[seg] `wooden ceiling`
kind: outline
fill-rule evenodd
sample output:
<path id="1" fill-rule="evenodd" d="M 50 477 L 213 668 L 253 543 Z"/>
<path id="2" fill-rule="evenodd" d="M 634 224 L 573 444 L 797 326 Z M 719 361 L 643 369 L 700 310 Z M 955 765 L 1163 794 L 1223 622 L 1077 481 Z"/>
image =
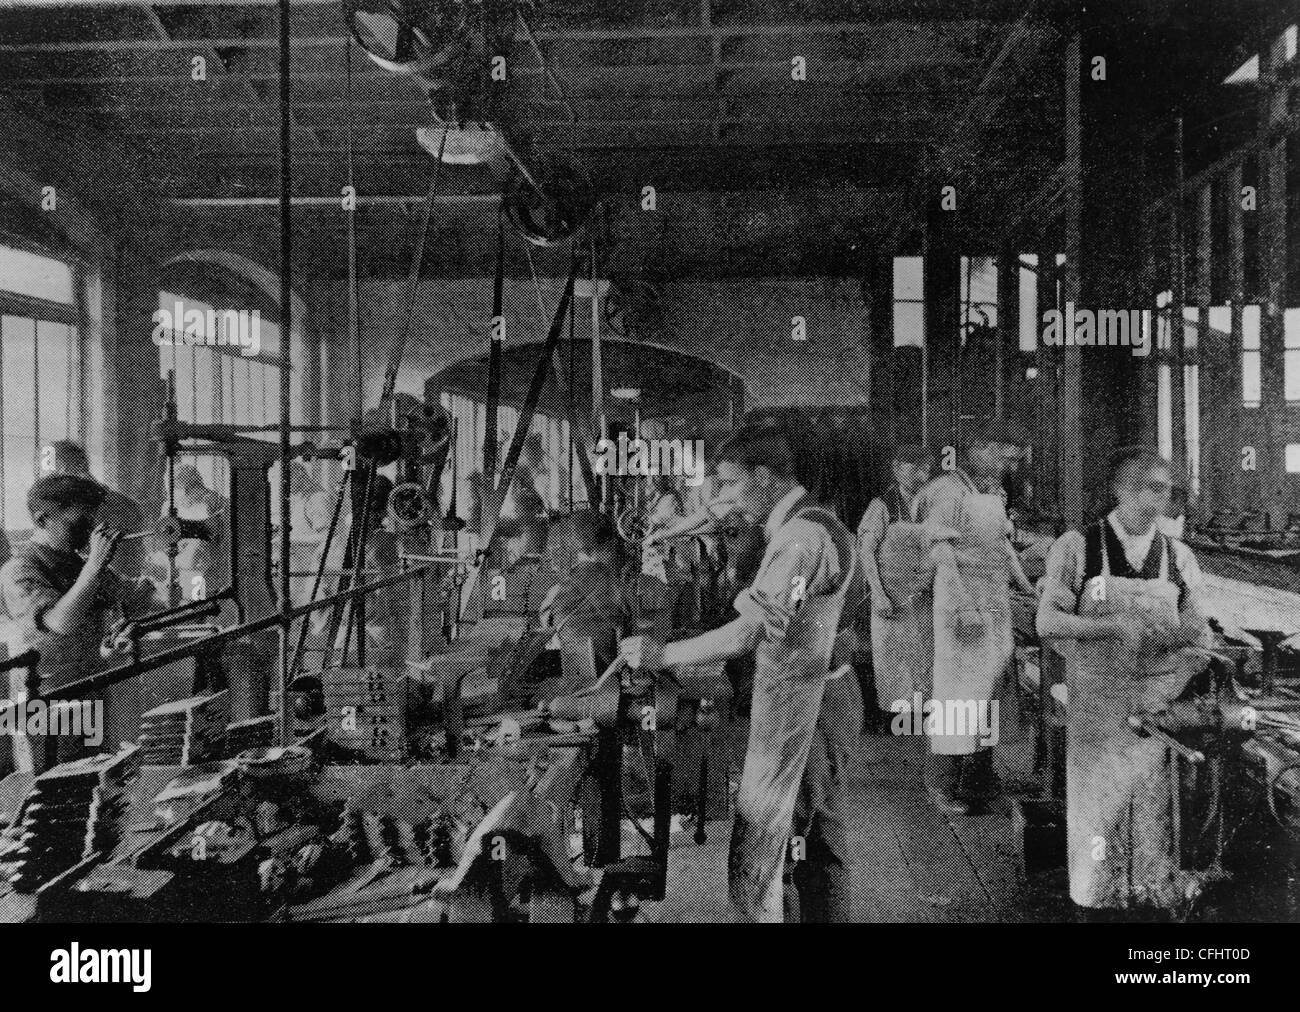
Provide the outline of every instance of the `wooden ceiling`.
<path id="1" fill-rule="evenodd" d="M 609 241 L 635 251 L 619 269 L 652 273 L 841 273 L 874 243 L 901 241 L 921 207 L 914 185 L 927 167 L 978 177 L 988 207 L 1040 186 L 1059 163 L 1061 3 L 991 0 L 539 0 L 533 20 L 537 42 L 566 99 L 560 103 L 532 49 L 520 45 L 511 100 L 538 143 L 571 149 L 590 171 L 619 230 Z M 70 7 L 0 8 L 0 87 L 21 111 L 103 136 L 124 148 L 144 191 L 182 212 L 185 231 L 208 238 L 231 231 L 275 235 L 279 123 L 277 9 L 274 0 L 79 1 Z M 349 106 L 348 47 L 340 0 L 292 0 L 293 189 L 304 272 L 341 274 L 344 217 L 333 203 L 348 178 L 348 120 L 352 110 L 352 176 L 365 203 L 356 221 L 368 271 L 399 274 L 412 241 L 411 203 L 427 191 L 432 160 L 415 141 L 415 128 L 432 123 L 425 99 L 412 83 L 387 73 L 352 46 Z M 491 258 L 495 184 L 479 169 L 444 172 L 429 273 L 481 272 Z M 663 212 L 658 216 L 637 215 L 641 187 L 655 185 Z M 807 81 L 791 79 L 794 56 L 807 60 Z M 194 57 L 207 61 L 207 80 L 191 80 Z M 529 269 L 521 256 L 512 259 L 512 274 Z M 699 239 L 699 226 L 715 228 L 714 238 Z"/>

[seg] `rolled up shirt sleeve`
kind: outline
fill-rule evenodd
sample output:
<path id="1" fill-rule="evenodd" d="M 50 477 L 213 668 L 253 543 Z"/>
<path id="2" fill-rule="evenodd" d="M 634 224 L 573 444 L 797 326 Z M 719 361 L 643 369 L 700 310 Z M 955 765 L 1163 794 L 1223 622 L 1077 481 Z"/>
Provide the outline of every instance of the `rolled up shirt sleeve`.
<path id="1" fill-rule="evenodd" d="M 741 616 L 762 624 L 765 638 L 775 643 L 783 640 L 798 607 L 807 597 L 828 592 L 839 577 L 839 567 L 833 564 L 828 537 L 818 525 L 797 520 L 787 523 L 779 533 L 780 541 L 771 545 L 753 584 L 737 596 L 734 608 Z"/>
<path id="2" fill-rule="evenodd" d="M 40 648 L 42 641 L 53 635 L 44 624 L 44 614 L 59 601 L 62 595 L 41 570 L 21 559 L 14 559 L 0 568 L 0 592 L 9 621 L 11 640 L 11 650 L 15 646 Z"/>
<path id="3" fill-rule="evenodd" d="M 1204 578 L 1194 554 L 1186 545 L 1178 541 L 1171 541 L 1174 562 L 1177 566 L 1185 588 L 1179 603 L 1180 614 L 1183 621 L 1199 625 L 1198 645 L 1210 647 L 1214 642 L 1214 634 L 1208 623 L 1204 590 Z"/>
<path id="4" fill-rule="evenodd" d="M 1075 613 L 1080 592 L 1079 575 L 1082 570 L 1081 562 L 1084 550 L 1084 538 L 1078 531 L 1067 531 L 1053 543 L 1046 557 L 1042 601 L 1050 601 L 1060 612 Z"/>
<path id="5" fill-rule="evenodd" d="M 858 540 L 864 555 L 869 555 L 874 559 L 879 548 L 885 537 L 887 529 L 888 512 L 884 501 L 878 498 L 872 500 L 860 521 L 857 532 Z"/>

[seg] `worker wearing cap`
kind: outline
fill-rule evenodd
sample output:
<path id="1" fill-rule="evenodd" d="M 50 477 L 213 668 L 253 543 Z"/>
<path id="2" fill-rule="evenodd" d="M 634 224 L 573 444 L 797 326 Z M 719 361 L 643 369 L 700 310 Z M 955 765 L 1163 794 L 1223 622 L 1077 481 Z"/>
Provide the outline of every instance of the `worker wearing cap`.
<path id="1" fill-rule="evenodd" d="M 106 489 L 92 478 L 52 473 L 35 481 L 26 499 L 35 527 L 29 542 L 0 568 L 0 612 L 11 657 L 31 648 L 40 652 L 40 691 L 42 695 L 89 676 L 112 663 L 101 656 L 101 644 L 120 608 L 130 617 L 151 609 L 155 599 L 153 586 L 147 580 L 125 581 L 109 568 L 121 531 L 96 523 Z M 21 771 L 38 771 L 96 749 L 80 740 L 15 736 L 15 766 Z M 127 696 L 139 690 L 131 681 L 90 696 L 104 701 L 105 748 L 135 737 L 138 728 L 119 727 L 114 711 L 127 709 Z M 27 700 L 24 671 L 12 672 L 9 699 L 20 702 Z"/>
<path id="2" fill-rule="evenodd" d="M 1050 548 L 1036 626 L 1041 638 L 1054 640 L 1066 660 L 1068 722 L 1066 768 L 1069 895 L 1087 919 L 1107 920 L 1137 908 L 1165 912 L 1185 899 L 1191 880 L 1180 871 L 1170 801 L 1178 779 L 1167 748 L 1155 739 L 1134 733 L 1128 717 L 1161 711 L 1209 662 L 1199 650 L 1213 641 L 1203 607 L 1200 572 L 1191 550 L 1159 530 L 1172 490 L 1170 464 L 1152 449 L 1121 450 L 1114 461 L 1111 487 L 1116 508 L 1083 531 L 1067 531 Z"/>
<path id="3" fill-rule="evenodd" d="M 997 739 L 993 706 L 1014 649 L 1010 593 L 1012 581 L 1026 594 L 1034 593 L 1012 544 L 1002 479 L 1024 442 L 1010 427 L 995 423 L 968 441 L 958 465 L 932 480 L 921 492 L 919 509 L 930 529 L 936 568 L 933 594 L 934 648 L 932 720 L 927 720 L 931 758 L 929 791 L 937 806 L 947 814 L 965 815 L 987 803 L 996 792 L 991 749 Z"/>
<path id="4" fill-rule="evenodd" d="M 855 537 L 831 511 L 813 502 L 795 475 L 791 439 L 782 428 L 743 426 L 717 451 L 717 504 L 720 515 L 739 510 L 764 531 L 767 546 L 751 585 L 735 601 L 737 617 L 720 629 L 666 645 L 650 638 L 630 637 L 622 642 L 622 653 L 632 667 L 661 668 L 713 662 L 753 653 L 756 660 L 750 734 L 736 807 L 729 861 L 730 895 L 744 918 L 775 923 L 784 920 L 783 899 L 796 900 L 801 921 L 848 921 L 849 915 L 847 812 L 847 752 L 862 730 L 862 703 L 858 680 L 833 661 L 843 617 L 854 614 L 862 596 Z M 795 856 L 791 894 L 785 895 L 783 884 L 788 851 Z M 792 830 L 803 845 L 790 848 Z"/>
<path id="5" fill-rule="evenodd" d="M 99 521 L 108 527 L 126 534 L 141 531 L 145 525 L 145 511 L 135 500 L 105 485 L 105 497 L 98 514 Z M 59 440 L 50 444 L 52 455 L 52 473 L 92 478 L 86 451 L 82 444 L 71 440 Z M 138 578 L 144 570 L 146 544 L 142 539 L 119 544 L 113 555 L 113 569 L 118 575 L 131 580 Z"/>

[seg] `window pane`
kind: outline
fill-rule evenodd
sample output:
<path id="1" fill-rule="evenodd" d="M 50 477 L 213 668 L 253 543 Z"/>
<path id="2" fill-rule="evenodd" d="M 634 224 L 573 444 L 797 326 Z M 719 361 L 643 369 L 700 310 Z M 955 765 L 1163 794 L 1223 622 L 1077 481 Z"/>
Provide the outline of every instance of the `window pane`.
<path id="1" fill-rule="evenodd" d="M 1208 327 L 1207 340 L 1214 342 L 1220 342 L 1231 337 L 1232 315 L 1232 306 L 1223 305 L 1210 307 L 1208 311 Z"/>
<path id="2" fill-rule="evenodd" d="M 1038 258 L 1036 254 L 1021 255 L 1022 265 L 1019 272 L 1019 347 L 1022 352 L 1036 351 L 1037 345 L 1039 321 L 1038 314 L 1038 283 L 1037 268 Z"/>
<path id="3" fill-rule="evenodd" d="M 969 302 L 970 308 L 968 322 L 980 323 L 989 326 L 997 326 L 997 290 L 998 280 L 996 259 L 991 257 L 961 257 L 960 299 L 963 310 Z"/>
<path id="4" fill-rule="evenodd" d="M 0 246 L 0 289 L 18 294 L 71 305 L 75 301 L 71 269 L 68 264 L 51 258 L 8 247 Z"/>
<path id="5" fill-rule="evenodd" d="M 1242 365 L 1242 392 L 1243 406 L 1249 408 L 1260 408 L 1262 395 L 1261 372 L 1261 353 L 1257 351 L 1244 351 Z"/>
<path id="6" fill-rule="evenodd" d="M 922 348 L 924 344 L 924 304 L 919 302 L 895 302 L 894 307 L 894 347 L 911 347 Z"/>
<path id="7" fill-rule="evenodd" d="M 893 262 L 894 266 L 894 275 L 893 288 L 895 300 L 910 300 L 917 301 L 923 299 L 923 276 L 922 265 L 923 261 L 921 257 L 895 257 Z"/>
<path id="8" fill-rule="evenodd" d="M 11 530 L 31 529 L 30 516 L 26 507 L 26 492 L 35 477 L 37 453 L 34 419 L 36 404 L 36 322 L 27 318 L 5 315 L 0 321 L 0 395 L 3 399 L 4 497 L 4 514 L 6 527 Z"/>
<path id="9" fill-rule="evenodd" d="M 73 357 L 69 339 L 69 328 L 65 324 L 40 321 L 37 325 L 37 336 L 40 400 L 39 406 L 40 428 L 40 442 L 43 447 L 55 439 L 76 438 L 78 434 L 77 422 L 73 415 L 75 400 Z"/>
<path id="10" fill-rule="evenodd" d="M 1260 350 L 1260 329 L 1261 311 L 1259 305 L 1245 305 L 1242 310 L 1242 347 L 1246 350 Z"/>
<path id="11" fill-rule="evenodd" d="M 1171 386 L 1171 367 L 1166 361 L 1159 364 L 1157 375 L 1157 426 L 1158 448 L 1163 457 L 1172 460 L 1172 409 Z"/>
<path id="12" fill-rule="evenodd" d="M 1240 67 L 1224 80 L 1225 85 L 1236 85 L 1248 83 L 1258 80 L 1260 60 L 1258 53 L 1243 63 Z"/>
<path id="13" fill-rule="evenodd" d="M 1300 444 L 1287 444 L 1285 448 L 1285 468 L 1287 473 L 1296 474 L 1300 474 Z"/>
<path id="14" fill-rule="evenodd" d="M 1183 339 L 1185 350 L 1196 350 L 1199 343 L 1199 326 L 1200 310 L 1196 307 L 1184 307 L 1183 313 L 1184 317 Z"/>
<path id="15" fill-rule="evenodd" d="M 1286 401 L 1292 402 L 1300 401 L 1300 349 L 1289 349 L 1284 351 L 1284 397 Z"/>
<path id="16" fill-rule="evenodd" d="M 1200 495 L 1200 470 L 1201 442 L 1199 404 L 1199 366 L 1194 365 L 1184 365 L 1184 404 L 1186 427 L 1187 471 L 1189 482 L 1189 493 L 1193 498 Z"/>

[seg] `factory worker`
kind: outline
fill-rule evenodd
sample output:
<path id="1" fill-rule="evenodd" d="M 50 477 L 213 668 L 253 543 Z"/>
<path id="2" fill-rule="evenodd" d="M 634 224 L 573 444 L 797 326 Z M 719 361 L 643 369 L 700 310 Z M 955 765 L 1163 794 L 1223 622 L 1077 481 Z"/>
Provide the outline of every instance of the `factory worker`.
<path id="1" fill-rule="evenodd" d="M 921 491 L 918 511 L 930 528 L 936 567 L 933 596 L 934 663 L 932 712 L 925 725 L 929 734 L 931 761 L 929 792 L 938 807 L 947 814 L 965 815 L 985 805 L 996 791 L 991 749 L 998 739 L 996 699 L 1014 648 L 1009 585 L 1013 582 L 1026 594 L 1034 593 L 1011 543 L 1002 479 L 1022 443 L 1018 433 L 997 422 L 968 442 L 959 466 L 935 478 Z"/>
<path id="2" fill-rule="evenodd" d="M 29 540 L 0 570 L 0 620 L 11 657 L 31 648 L 39 651 L 40 692 L 44 694 L 90 676 L 117 662 L 101 656 L 102 640 L 123 613 L 133 618 L 155 608 L 154 586 L 145 578 L 130 581 L 120 578 L 110 567 L 121 532 L 98 523 L 98 513 L 105 499 L 105 487 L 88 477 L 51 473 L 35 481 L 26 498 L 35 528 Z M 15 767 L 21 772 L 40 772 L 56 764 L 115 747 L 123 740 L 134 739 L 140 725 L 128 726 L 139 690 L 138 679 L 130 679 L 81 698 L 103 703 L 100 741 L 70 736 L 20 735 L 14 738 Z M 9 699 L 20 703 L 28 699 L 24 670 L 10 672 Z"/>
<path id="3" fill-rule="evenodd" d="M 105 498 L 97 516 L 102 524 L 125 534 L 141 531 L 145 524 L 145 512 L 136 501 L 104 485 Z M 73 440 L 59 440 L 49 444 L 52 451 L 52 473 L 73 475 L 85 478 L 92 478 L 85 446 Z M 128 580 L 136 580 L 143 573 L 146 551 L 145 540 L 135 540 L 124 543 L 119 543 L 113 555 L 113 570 Z"/>
<path id="4" fill-rule="evenodd" d="M 542 555 L 546 550 L 548 518 L 547 504 L 541 489 L 549 479 L 547 468 L 548 460 L 540 435 L 531 431 L 525 439 L 513 479 L 502 500 L 499 533 L 503 543 L 503 566 L 508 568 L 528 555 Z"/>
<path id="5" fill-rule="evenodd" d="M 189 540 L 181 542 L 176 561 L 180 603 L 191 601 L 201 587 L 203 596 L 212 596 L 226 588 L 230 580 L 230 505 L 225 497 L 208 487 L 201 471 L 194 464 L 186 463 L 175 467 L 176 507 L 179 518 L 205 522 L 210 533 L 209 540 Z"/>
<path id="6" fill-rule="evenodd" d="M 646 520 L 648 533 L 674 527 L 686 516 L 687 508 L 683 498 L 670 476 L 662 475 L 649 479 L 647 488 L 649 503 Z M 673 541 L 660 539 L 651 540 L 647 535 L 642 550 L 642 571 L 648 575 L 663 580 L 666 584 L 673 585 L 680 579 L 678 547 Z"/>
<path id="7" fill-rule="evenodd" d="M 872 660 L 875 678 L 877 707 L 883 716 L 911 709 L 918 692 L 923 700 L 929 697 L 933 651 L 933 616 L 931 595 L 934 573 L 929 532 L 920 513 L 920 491 L 930 478 L 933 457 L 927 447 L 906 444 L 893 451 L 891 466 L 894 481 L 884 495 L 871 501 L 858 528 L 864 574 L 870 590 Z"/>
<path id="8" fill-rule="evenodd" d="M 621 542 L 611 519 L 593 510 L 580 510 L 556 522 L 548 554 L 570 557 L 573 561 L 540 606 L 541 626 L 559 629 L 559 637 L 566 642 L 591 637 L 598 671 L 604 671 L 618 655 L 617 640 L 624 634 L 636 632 L 635 622 L 644 621 L 663 636 L 671 629 L 671 592 L 663 581 L 643 573 L 634 581 L 621 565 Z"/>
<path id="9" fill-rule="evenodd" d="M 802 857 L 791 875 L 802 921 L 846 921 L 849 914 L 845 756 L 861 729 L 861 696 L 856 678 L 831 664 L 842 617 L 854 614 L 862 596 L 855 538 L 831 511 L 814 503 L 796 478 L 790 438 L 782 427 L 743 426 L 716 452 L 719 512 L 741 511 L 766 534 L 766 549 L 752 583 L 735 601 L 736 618 L 721 628 L 668 645 L 646 637 L 624 639 L 621 652 L 632 667 L 654 669 L 723 660 L 755 653 L 756 667 L 749 741 L 739 790 L 729 858 L 730 894 L 744 918 L 764 922 L 783 921 L 783 874 L 792 831 L 801 842 Z"/>
<path id="10" fill-rule="evenodd" d="M 1203 609 L 1200 571 L 1190 549 L 1160 531 L 1172 488 L 1170 465 L 1153 450 L 1133 449 L 1118 453 L 1112 472 L 1113 511 L 1084 530 L 1064 533 L 1050 549 L 1036 627 L 1042 639 L 1055 639 L 1066 660 L 1068 694 L 1066 774 L 1069 884 L 1071 898 L 1089 918 L 1108 919 L 1116 911 L 1137 908 L 1167 910 L 1184 898 L 1186 886 L 1174 848 L 1170 755 L 1158 740 L 1137 736 L 1126 722 L 1130 715 L 1159 711 L 1182 692 L 1208 662 L 1194 648 L 1212 640 Z"/>

